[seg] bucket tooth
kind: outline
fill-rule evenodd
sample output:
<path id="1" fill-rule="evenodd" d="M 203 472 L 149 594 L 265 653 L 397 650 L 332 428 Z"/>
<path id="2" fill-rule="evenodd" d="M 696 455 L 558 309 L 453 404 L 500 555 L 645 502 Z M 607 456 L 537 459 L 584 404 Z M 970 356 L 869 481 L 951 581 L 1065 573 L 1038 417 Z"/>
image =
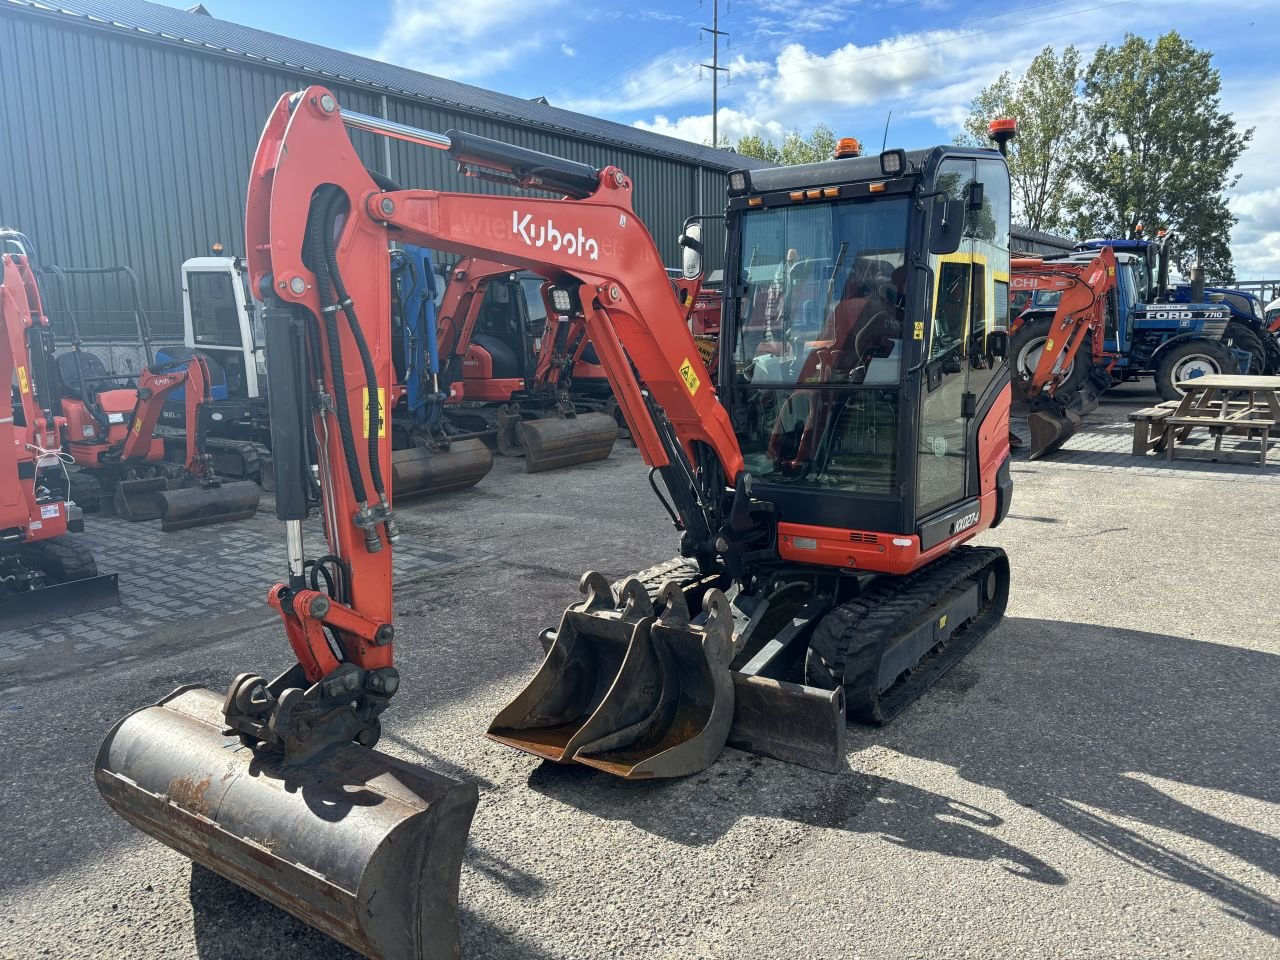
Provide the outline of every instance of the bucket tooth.
<path id="1" fill-rule="evenodd" d="M 578 762 L 626 779 L 686 776 L 706 768 L 720 755 L 728 738 L 734 717 L 734 686 L 731 671 L 734 620 L 728 599 L 720 589 L 709 589 L 703 601 L 706 616 L 701 623 L 692 623 L 683 593 L 674 581 L 663 587 L 664 612 L 645 637 L 637 635 L 607 696 L 571 742 L 572 756 Z"/>
<path id="2" fill-rule="evenodd" d="M 646 596 L 637 599 L 635 591 L 624 588 L 624 606 L 620 611 L 607 578 L 593 571 L 583 575 L 579 586 L 586 599 L 565 611 L 553 642 L 533 680 L 493 720 L 486 735 L 493 740 L 557 763 L 571 760 L 566 747 L 604 699 L 621 668 L 629 648 L 638 641 L 647 644 L 654 611 Z"/>
<path id="3" fill-rule="evenodd" d="M 1073 410 L 1069 409 L 1061 413 L 1044 410 L 1033 411 L 1028 417 L 1028 425 L 1031 435 L 1029 458 L 1035 460 L 1059 449 L 1079 428 L 1083 418 Z"/>
<path id="4" fill-rule="evenodd" d="M 491 471 L 494 457 L 482 440 L 471 439 L 451 442 L 446 450 L 416 446 L 392 452 L 392 491 L 394 499 L 402 501 L 421 498 L 472 487 Z"/>
<path id="5" fill-rule="evenodd" d="M 617 424 L 613 417 L 602 413 L 584 413 L 569 417 L 553 417 L 519 422 L 518 428 L 526 462 L 526 471 L 531 473 L 605 459 L 610 455 L 618 433 Z"/>
<path id="6" fill-rule="evenodd" d="M 260 501 L 261 491 L 257 483 L 249 480 L 209 484 L 203 484 L 158 491 L 156 495 L 159 505 L 159 516 L 163 533 L 203 526 L 247 519 L 255 515 Z"/>
<path id="7" fill-rule="evenodd" d="M 103 798 L 118 814 L 144 832 L 374 960 L 455 960 L 459 955 L 457 901 L 461 863 L 478 796 L 475 784 L 455 781 L 354 743 L 340 743 L 308 759 L 287 763 L 263 748 L 247 746 L 225 729 L 221 697 L 208 689 L 184 686 L 159 703 L 127 715 L 108 735 L 95 762 L 95 780 Z"/>

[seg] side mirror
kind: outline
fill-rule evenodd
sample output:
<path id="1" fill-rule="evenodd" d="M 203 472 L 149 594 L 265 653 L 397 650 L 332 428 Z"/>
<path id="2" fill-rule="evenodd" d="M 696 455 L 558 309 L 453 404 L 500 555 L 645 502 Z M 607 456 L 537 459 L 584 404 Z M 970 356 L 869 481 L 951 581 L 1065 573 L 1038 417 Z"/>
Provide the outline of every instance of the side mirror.
<path id="1" fill-rule="evenodd" d="M 966 207 L 965 200 L 947 200 L 943 202 L 935 202 L 932 209 L 930 243 L 929 249 L 932 254 L 945 255 L 954 253 L 959 249 L 962 239 Z"/>
<path id="2" fill-rule="evenodd" d="M 1009 337 L 1008 330 L 994 330 L 987 334 L 986 343 L 987 352 L 991 357 L 1000 358 L 1008 357 Z"/>
<path id="3" fill-rule="evenodd" d="M 703 269 L 703 257 L 702 228 L 700 223 L 695 222 L 687 224 L 678 242 L 682 250 L 682 277 L 686 280 L 694 280 L 701 276 Z"/>
<path id="4" fill-rule="evenodd" d="M 975 211 L 982 211 L 984 200 L 984 185 L 980 182 L 975 181 L 970 184 L 968 203 L 968 209 Z"/>

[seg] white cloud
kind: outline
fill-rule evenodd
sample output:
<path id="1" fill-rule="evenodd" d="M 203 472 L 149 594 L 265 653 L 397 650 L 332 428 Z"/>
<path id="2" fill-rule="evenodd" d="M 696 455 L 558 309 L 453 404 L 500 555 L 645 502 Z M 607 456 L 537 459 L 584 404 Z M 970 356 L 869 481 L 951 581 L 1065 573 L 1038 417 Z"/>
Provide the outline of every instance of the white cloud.
<path id="1" fill-rule="evenodd" d="M 572 57 L 576 56 L 576 52 L 575 48 L 566 43 L 562 43 L 560 49 L 563 55 L 567 57 Z"/>
<path id="2" fill-rule="evenodd" d="M 718 136 L 727 137 L 734 142 L 747 135 L 759 135 L 768 139 L 779 140 L 785 136 L 786 128 L 778 120 L 766 120 L 745 114 L 730 108 L 720 108 L 717 113 L 718 123 Z M 712 118 L 710 112 L 702 115 L 691 115 L 672 120 L 663 115 L 658 115 L 651 121 L 638 121 L 633 125 L 639 128 L 693 142 L 710 144 L 712 135 Z"/>
<path id="3" fill-rule="evenodd" d="M 1274 161 L 1280 146 L 1280 80 L 1269 79 L 1253 83 L 1228 84 L 1225 89 L 1224 107 L 1233 112 L 1239 128 L 1255 127 L 1254 138 L 1238 164 L 1239 182 L 1229 195 L 1229 206 L 1239 220 L 1232 232 L 1232 249 L 1236 275 L 1241 279 L 1273 279 L 1280 276 L 1280 170 Z"/>
<path id="4" fill-rule="evenodd" d="M 574 86 L 591 89 L 590 94 L 555 102 L 559 106 L 582 113 L 605 116 L 663 109 L 702 98 L 704 92 L 709 98 L 710 80 L 706 79 L 705 92 L 697 89 L 703 73 L 698 60 L 676 51 L 661 54 L 628 73 L 621 79 L 605 76 Z"/>
<path id="5" fill-rule="evenodd" d="M 444 0 L 393 0 L 388 27 L 372 56 L 377 59 L 451 79 L 477 79 L 509 67 L 520 58 L 543 47 L 548 40 L 542 26 L 548 21 L 547 12 L 559 5 L 560 0 L 471 0 L 466 4 Z"/>

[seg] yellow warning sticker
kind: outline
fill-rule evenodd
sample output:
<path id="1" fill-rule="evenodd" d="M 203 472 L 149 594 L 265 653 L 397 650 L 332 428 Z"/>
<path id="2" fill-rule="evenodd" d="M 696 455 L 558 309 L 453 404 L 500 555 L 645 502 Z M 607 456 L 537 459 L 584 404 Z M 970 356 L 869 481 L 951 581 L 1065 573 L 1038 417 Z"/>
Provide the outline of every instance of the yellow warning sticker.
<path id="1" fill-rule="evenodd" d="M 1054 342 L 1052 338 L 1047 338 L 1044 349 L 1050 351 L 1052 351 L 1054 347 Z"/>
<path id="2" fill-rule="evenodd" d="M 948 621 L 948 615 L 943 614 L 940 618 L 938 624 L 938 629 L 945 629 Z"/>
<path id="3" fill-rule="evenodd" d="M 379 386 L 377 395 L 379 424 L 378 436 L 381 440 L 386 437 L 386 415 L 385 388 Z M 367 385 L 363 390 L 363 407 L 365 414 L 363 418 L 363 435 L 366 440 L 370 437 L 370 421 L 374 412 L 369 409 L 369 391 Z"/>
<path id="4" fill-rule="evenodd" d="M 143 420 L 141 416 L 134 417 L 132 428 L 132 432 L 136 435 L 140 436 L 142 428 Z"/>
<path id="5" fill-rule="evenodd" d="M 924 340 L 924 325 L 923 321 L 915 321 L 913 329 L 913 339 L 919 341 Z"/>
<path id="6" fill-rule="evenodd" d="M 24 395 L 29 394 L 29 384 L 27 372 L 23 366 L 18 366 L 17 370 L 19 389 L 20 393 Z"/>
<path id="7" fill-rule="evenodd" d="M 687 388 L 692 396 L 696 395 L 701 382 L 690 359 L 686 357 L 679 368 L 679 372 Z"/>

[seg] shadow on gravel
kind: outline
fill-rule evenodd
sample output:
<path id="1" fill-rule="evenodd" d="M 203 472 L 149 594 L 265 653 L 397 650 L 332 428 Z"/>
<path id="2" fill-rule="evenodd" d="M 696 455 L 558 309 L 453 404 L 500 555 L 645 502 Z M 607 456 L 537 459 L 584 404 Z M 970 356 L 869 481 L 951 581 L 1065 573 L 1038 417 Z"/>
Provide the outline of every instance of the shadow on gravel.
<path id="1" fill-rule="evenodd" d="M 1280 903 L 1239 879 L 1241 874 L 1280 876 L 1280 840 L 1247 825 L 1251 816 L 1230 795 L 1280 804 L 1280 782 L 1276 776 L 1276 732 L 1280 719 L 1280 656 L 1208 642 L 1086 624 L 1011 618 L 961 668 L 979 675 L 959 709 L 938 711 L 923 738 L 917 729 L 893 730 L 893 749 L 956 768 L 964 779 L 998 790 L 1144 873 L 1186 886 L 1218 901 L 1226 912 L 1268 933 L 1280 936 Z M 1232 877 L 1197 859 L 1195 844 L 1209 845 L 1237 860 Z M 950 679 L 944 679 L 937 692 L 945 697 Z M 912 710 L 913 715 L 928 709 L 927 699 Z"/>
<path id="2" fill-rule="evenodd" d="M 194 938 L 200 960 L 362 960 L 361 955 L 213 872 L 193 863 L 190 885 Z M 552 955 L 522 939 L 514 938 L 467 910 L 464 904 L 460 919 L 462 955 L 471 960 L 551 960 Z M 468 850 L 467 861 L 473 863 L 473 851 Z"/>
<path id="3" fill-rule="evenodd" d="M 765 817 L 788 820 L 805 825 L 880 835 L 886 841 L 911 849 L 967 859 L 994 862 L 1013 875 L 1045 884 L 1062 885 L 1067 879 L 1049 864 L 987 832 L 1003 825 L 1003 818 L 985 810 L 924 789 L 847 769 L 834 777 L 729 749 L 707 772 L 686 780 L 637 782 L 620 780 L 585 767 L 544 764 L 531 773 L 529 787 L 564 803 L 601 818 L 628 821 L 641 830 L 690 847 L 717 843 L 743 817 Z"/>

